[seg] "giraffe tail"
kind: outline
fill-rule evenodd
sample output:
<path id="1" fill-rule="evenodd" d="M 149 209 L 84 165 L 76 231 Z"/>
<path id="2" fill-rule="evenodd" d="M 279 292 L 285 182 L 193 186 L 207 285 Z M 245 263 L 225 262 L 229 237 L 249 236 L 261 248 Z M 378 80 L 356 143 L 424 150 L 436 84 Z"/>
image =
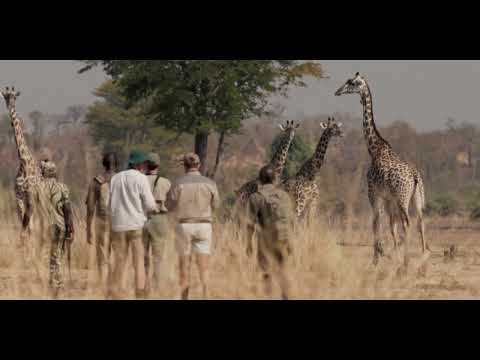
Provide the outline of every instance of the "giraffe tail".
<path id="1" fill-rule="evenodd" d="M 426 209 L 426 205 L 425 192 L 424 183 L 420 173 L 417 171 L 415 171 L 414 179 L 415 183 L 414 194 L 414 201 L 418 202 L 417 205 L 418 210 L 424 211 Z"/>

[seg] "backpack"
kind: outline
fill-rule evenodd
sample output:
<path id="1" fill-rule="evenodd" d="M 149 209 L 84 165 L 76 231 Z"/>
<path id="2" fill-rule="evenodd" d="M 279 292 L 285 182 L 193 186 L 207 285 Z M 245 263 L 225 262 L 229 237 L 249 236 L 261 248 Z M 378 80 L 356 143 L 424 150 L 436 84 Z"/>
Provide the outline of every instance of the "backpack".
<path id="1" fill-rule="evenodd" d="M 290 196 L 286 192 L 275 189 L 261 189 L 257 192 L 265 199 L 266 206 L 261 211 L 263 227 L 272 231 L 276 237 L 288 236 L 288 229 L 291 217 L 292 217 L 293 213 Z"/>

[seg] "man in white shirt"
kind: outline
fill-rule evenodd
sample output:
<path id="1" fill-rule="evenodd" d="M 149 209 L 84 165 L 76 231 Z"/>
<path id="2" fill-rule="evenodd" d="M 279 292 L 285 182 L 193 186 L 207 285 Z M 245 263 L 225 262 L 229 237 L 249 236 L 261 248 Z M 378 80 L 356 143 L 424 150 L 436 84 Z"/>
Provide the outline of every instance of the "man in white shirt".
<path id="1" fill-rule="evenodd" d="M 123 171 L 112 177 L 110 185 L 110 194 L 109 199 L 110 203 L 112 234 L 111 242 L 115 261 L 110 284 L 110 298 L 119 299 L 123 297 L 122 284 L 129 250 L 131 246 L 135 276 L 136 296 L 138 300 L 145 298 L 145 291 L 146 279 L 144 262 L 143 230 L 147 220 L 146 213 L 159 211 L 148 180 L 146 176 L 148 156 L 142 152 L 135 151 L 130 154 L 129 165 L 129 170 Z"/>

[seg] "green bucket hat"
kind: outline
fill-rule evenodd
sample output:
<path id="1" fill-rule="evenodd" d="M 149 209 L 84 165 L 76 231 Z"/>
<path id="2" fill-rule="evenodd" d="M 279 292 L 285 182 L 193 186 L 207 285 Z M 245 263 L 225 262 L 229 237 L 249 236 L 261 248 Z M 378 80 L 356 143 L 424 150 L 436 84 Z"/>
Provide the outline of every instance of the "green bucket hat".
<path id="1" fill-rule="evenodd" d="M 136 166 L 144 163 L 148 161 L 149 159 L 148 155 L 145 153 L 141 151 L 135 150 L 136 151 L 132 151 L 129 158 L 129 165 L 134 166 Z"/>

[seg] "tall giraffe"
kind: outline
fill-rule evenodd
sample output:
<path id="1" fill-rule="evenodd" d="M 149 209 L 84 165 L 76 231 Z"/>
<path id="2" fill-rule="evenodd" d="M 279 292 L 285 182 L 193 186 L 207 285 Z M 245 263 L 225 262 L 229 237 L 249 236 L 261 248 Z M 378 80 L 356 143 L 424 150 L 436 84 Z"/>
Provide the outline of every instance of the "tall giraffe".
<path id="1" fill-rule="evenodd" d="M 276 184 L 280 183 L 282 174 L 284 170 L 290 148 L 295 136 L 296 130 L 301 126 L 293 121 L 287 121 L 286 126 L 279 125 L 281 131 L 285 133 L 278 148 L 271 161 L 269 166 L 273 167 L 275 170 Z M 237 198 L 239 199 L 241 204 L 245 204 L 252 194 L 256 193 L 258 189 L 258 177 L 257 179 L 250 181 L 244 185 L 238 190 L 236 192 Z"/>
<path id="2" fill-rule="evenodd" d="M 42 177 L 40 169 L 33 156 L 26 142 L 21 120 L 18 116 L 16 110 L 16 99 L 20 96 L 20 92 L 16 92 L 14 87 L 11 88 L 7 87 L 1 94 L 5 101 L 9 112 L 14 133 L 20 164 L 15 183 L 15 191 L 18 215 L 21 223 L 24 224 L 26 220 L 26 216 L 31 216 L 32 207 L 28 200 L 31 198 L 27 196 L 32 186 L 36 186 L 41 181 Z"/>
<path id="3" fill-rule="evenodd" d="M 324 130 L 314 154 L 301 168 L 295 176 L 286 180 L 283 184 L 286 191 L 293 197 L 295 204 L 296 214 L 298 218 L 302 218 L 306 213 L 308 208 L 312 209 L 316 208 L 319 195 L 319 191 L 318 186 L 315 181 L 316 176 L 323 165 L 326 153 L 330 140 L 334 137 L 343 137 L 342 124 L 340 123 L 337 124 L 333 118 L 328 118 L 328 122 L 320 124 Z"/>
<path id="4" fill-rule="evenodd" d="M 372 161 L 367 177 L 369 198 L 374 214 L 373 226 L 374 238 L 374 265 L 378 264 L 379 258 L 384 255 L 382 240 L 380 236 L 380 221 L 385 209 L 389 217 L 391 234 L 394 243 L 395 251 L 397 251 L 397 222 L 401 222 L 404 232 L 405 255 L 404 253 L 405 266 L 408 265 L 407 242 L 408 230 L 410 226 L 409 207 L 412 202 L 417 213 L 418 229 L 421 238 L 423 255 L 426 255 L 429 248 L 425 238 L 423 214 L 425 207 L 425 195 L 423 179 L 417 168 L 401 160 L 399 156 L 395 153 L 388 142 L 381 136 L 376 127 L 373 111 L 373 103 L 371 91 L 366 79 L 357 73 L 354 78 L 350 79 L 336 92 L 335 96 L 341 96 L 347 94 L 360 94 L 363 110 L 363 125 L 365 138 Z"/>

